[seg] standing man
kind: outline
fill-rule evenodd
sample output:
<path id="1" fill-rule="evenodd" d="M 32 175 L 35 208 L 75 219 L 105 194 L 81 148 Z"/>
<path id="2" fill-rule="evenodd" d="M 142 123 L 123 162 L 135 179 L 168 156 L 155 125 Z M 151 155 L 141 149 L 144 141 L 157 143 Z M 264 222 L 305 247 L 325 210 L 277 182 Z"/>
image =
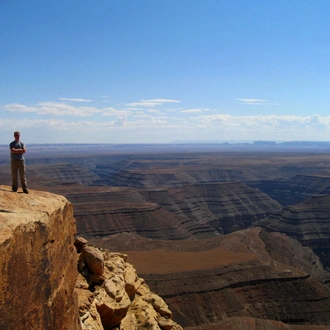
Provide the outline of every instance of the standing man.
<path id="1" fill-rule="evenodd" d="M 10 143 L 11 157 L 11 162 L 12 184 L 12 190 L 17 193 L 18 185 L 18 170 L 19 172 L 21 181 L 21 185 L 24 193 L 28 194 L 26 177 L 25 168 L 25 160 L 23 156 L 23 155 L 26 151 L 26 147 L 24 143 L 20 140 L 20 132 L 16 131 L 15 133 L 14 131 L 14 136 L 15 140 L 14 141 Z"/>

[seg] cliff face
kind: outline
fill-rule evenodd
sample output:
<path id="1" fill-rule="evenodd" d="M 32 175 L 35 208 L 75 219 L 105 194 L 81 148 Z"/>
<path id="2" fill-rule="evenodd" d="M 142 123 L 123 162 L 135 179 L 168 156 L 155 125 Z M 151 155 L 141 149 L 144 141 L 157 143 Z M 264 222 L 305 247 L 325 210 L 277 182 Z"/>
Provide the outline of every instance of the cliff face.
<path id="1" fill-rule="evenodd" d="M 28 195 L 11 192 L 9 187 L 0 186 L 0 313 L 0 329 L 29 329 L 76 330 L 81 329 L 79 321 L 77 299 L 74 293 L 77 275 L 77 255 L 74 246 L 75 223 L 71 204 L 63 197 L 44 192 L 37 192 L 31 191 Z"/>

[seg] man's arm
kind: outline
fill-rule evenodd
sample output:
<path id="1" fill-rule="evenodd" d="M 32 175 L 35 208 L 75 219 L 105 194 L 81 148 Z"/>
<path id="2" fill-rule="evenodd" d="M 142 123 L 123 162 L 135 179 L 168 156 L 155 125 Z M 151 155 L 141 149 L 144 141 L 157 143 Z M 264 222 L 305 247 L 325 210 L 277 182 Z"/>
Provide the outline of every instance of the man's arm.
<path id="1" fill-rule="evenodd" d="M 22 154 L 26 152 L 26 148 L 25 146 L 22 148 L 18 148 L 20 149 L 15 148 L 11 148 L 11 153 L 20 154 Z"/>

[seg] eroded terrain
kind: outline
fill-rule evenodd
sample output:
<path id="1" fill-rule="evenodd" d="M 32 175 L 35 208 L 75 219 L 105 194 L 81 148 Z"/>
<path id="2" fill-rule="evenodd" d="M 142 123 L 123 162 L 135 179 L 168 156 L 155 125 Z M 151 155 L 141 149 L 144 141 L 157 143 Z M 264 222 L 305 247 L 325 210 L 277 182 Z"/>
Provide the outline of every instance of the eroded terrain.
<path id="1" fill-rule="evenodd" d="M 206 327 L 231 320 L 237 325 L 241 322 L 254 325 L 255 330 L 261 322 L 252 320 L 269 320 L 276 330 L 275 320 L 294 325 L 330 326 L 330 297 L 328 268 L 330 264 L 330 248 L 329 244 L 330 226 L 329 198 L 330 188 L 330 156 L 326 153 L 289 152 L 219 151 L 170 150 L 164 149 L 141 150 L 83 146 L 49 147 L 30 148 L 26 156 L 29 188 L 48 191 L 64 195 L 73 203 L 79 236 L 84 236 L 95 245 L 128 254 L 129 260 L 154 291 L 165 299 L 179 324 L 192 329 L 198 326 Z M 3 185 L 11 185 L 7 149 L 0 148 L 0 179 Z"/>

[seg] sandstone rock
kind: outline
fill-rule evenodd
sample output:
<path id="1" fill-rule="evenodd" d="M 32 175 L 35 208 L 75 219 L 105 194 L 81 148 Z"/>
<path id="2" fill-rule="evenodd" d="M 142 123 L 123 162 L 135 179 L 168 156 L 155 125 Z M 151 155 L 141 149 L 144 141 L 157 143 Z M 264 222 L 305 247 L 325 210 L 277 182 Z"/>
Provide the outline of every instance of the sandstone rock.
<path id="1" fill-rule="evenodd" d="M 158 323 L 157 320 L 159 316 L 158 316 L 157 312 L 153 309 L 151 305 L 141 297 L 137 296 L 135 300 L 132 303 L 132 307 L 131 305 L 130 311 L 134 314 L 136 322 L 136 328 L 145 329 L 159 329 Z M 125 319 L 123 323 L 124 325 L 125 323 Z"/>
<path id="2" fill-rule="evenodd" d="M 170 319 L 168 319 L 163 317 L 158 319 L 158 323 L 161 329 L 166 330 L 170 330 L 174 328 L 176 324 Z"/>
<path id="3" fill-rule="evenodd" d="M 96 307 L 94 294 L 90 291 L 85 289 L 79 289 L 78 287 L 77 292 L 78 296 L 79 312 L 82 330 L 104 330 L 102 324 L 101 319 Z"/>
<path id="4" fill-rule="evenodd" d="M 104 291 L 99 291 L 97 298 L 96 307 L 101 319 L 103 326 L 110 329 L 118 325 L 125 316 L 129 307 L 131 302 L 127 294 L 124 293 L 122 299 L 118 302 L 113 299 L 112 300 L 108 294 Z"/>
<path id="5" fill-rule="evenodd" d="M 140 278 L 139 285 L 137 287 L 137 291 L 136 291 L 140 296 L 147 295 L 150 291 L 149 287 L 142 278 L 141 280 Z"/>
<path id="6" fill-rule="evenodd" d="M 76 288 L 88 289 L 89 288 L 89 284 L 87 283 L 86 279 L 82 274 L 78 273 L 76 285 Z"/>
<path id="7" fill-rule="evenodd" d="M 77 297 L 74 291 L 77 277 L 77 255 L 74 246 L 75 222 L 71 205 L 64 197 L 44 192 L 29 190 L 29 194 L 12 193 L 10 187 L 0 185 L 0 316 L 0 329 L 7 329 L 24 330 L 29 329 L 76 330 L 80 329 L 77 301 Z"/>
<path id="8" fill-rule="evenodd" d="M 129 297 L 133 297 L 137 290 L 138 286 L 140 286 L 140 284 L 138 276 L 137 276 L 135 268 L 131 265 L 127 263 L 125 274 L 125 290 Z"/>
<path id="9" fill-rule="evenodd" d="M 80 258 L 84 261 L 91 273 L 98 275 L 102 275 L 104 271 L 104 260 L 103 255 L 99 250 L 95 248 L 90 246 L 86 246 L 83 250 L 80 256 Z"/>
<path id="10" fill-rule="evenodd" d="M 88 242 L 85 238 L 78 236 L 76 236 L 75 239 L 74 244 L 76 248 L 78 253 L 81 253 L 84 248 L 87 244 Z"/>
<path id="11" fill-rule="evenodd" d="M 125 290 L 125 282 L 123 276 L 114 275 L 109 279 L 105 280 L 104 285 L 105 290 L 109 296 L 115 300 L 116 302 L 120 302 L 122 299 L 126 291 Z"/>
<path id="12" fill-rule="evenodd" d="M 92 287 L 86 286 L 87 281 L 83 281 L 79 275 L 77 285 L 78 289 L 80 318 L 83 329 L 110 329 L 114 328 L 124 330 L 148 329 L 183 330 L 180 326 L 171 319 L 172 314 L 164 300 L 157 295 L 151 292 L 144 280 L 138 277 L 134 267 L 127 262 L 127 255 L 119 253 L 112 253 L 106 250 L 97 250 L 103 255 L 104 263 L 104 282 Z M 90 280 L 90 273 L 86 276 Z M 84 248 L 88 250 L 88 245 Z"/>
<path id="13" fill-rule="evenodd" d="M 154 308 L 161 316 L 165 316 L 169 318 L 173 317 L 172 316 L 172 312 L 169 310 L 167 305 L 162 298 L 155 294 L 151 292 L 144 298 L 144 299 L 151 304 Z"/>

